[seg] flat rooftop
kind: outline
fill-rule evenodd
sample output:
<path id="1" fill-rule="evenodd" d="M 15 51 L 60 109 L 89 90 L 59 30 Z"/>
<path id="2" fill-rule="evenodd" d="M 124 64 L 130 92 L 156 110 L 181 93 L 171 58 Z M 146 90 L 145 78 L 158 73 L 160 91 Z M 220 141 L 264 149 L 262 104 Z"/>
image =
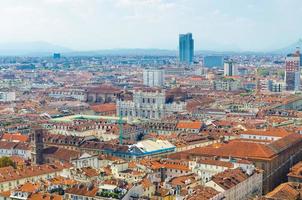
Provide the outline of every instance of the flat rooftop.
<path id="1" fill-rule="evenodd" d="M 107 116 L 91 115 L 69 115 L 71 116 L 67 116 L 55 118 L 51 119 L 52 122 L 72 122 L 74 120 L 100 120 L 100 119 L 116 121 L 120 118 L 116 116 Z M 127 121 L 127 118 L 123 117 L 123 121 Z"/>

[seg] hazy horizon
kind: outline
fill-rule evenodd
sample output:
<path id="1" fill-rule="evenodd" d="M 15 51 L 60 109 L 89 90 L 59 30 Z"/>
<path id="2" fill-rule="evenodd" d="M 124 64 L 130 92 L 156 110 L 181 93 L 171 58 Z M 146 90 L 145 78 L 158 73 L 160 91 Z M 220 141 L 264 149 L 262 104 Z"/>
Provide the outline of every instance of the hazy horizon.
<path id="1" fill-rule="evenodd" d="M 295 42 L 302 37 L 302 26 L 299 26 L 302 15 L 302 2 L 298 0 L 268 0 L 264 1 L 254 0 L 205 0 L 29 0 L 25 1 L 11 0 L 0 0 L 0 21 L 2 26 L 0 34 L 0 44 L 23 43 L 41 41 L 57 45 L 77 51 L 117 49 L 159 49 L 176 50 L 178 43 L 178 34 L 192 32 L 196 50 L 239 51 L 266 51 L 285 47 Z"/>

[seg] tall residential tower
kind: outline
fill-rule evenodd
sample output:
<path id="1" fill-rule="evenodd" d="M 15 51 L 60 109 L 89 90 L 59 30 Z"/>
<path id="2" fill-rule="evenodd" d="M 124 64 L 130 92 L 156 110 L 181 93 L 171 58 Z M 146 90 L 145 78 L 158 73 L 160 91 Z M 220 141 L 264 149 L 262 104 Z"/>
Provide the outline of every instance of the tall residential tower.
<path id="1" fill-rule="evenodd" d="M 224 76 L 234 76 L 238 75 L 238 71 L 237 67 L 233 61 L 226 61 L 228 62 L 224 62 Z"/>
<path id="2" fill-rule="evenodd" d="M 192 33 L 189 33 L 185 34 L 180 34 L 179 37 L 179 59 L 180 63 L 187 64 L 191 64 L 193 63 L 194 49 L 194 41 L 192 37 Z"/>
<path id="3" fill-rule="evenodd" d="M 162 69 L 144 69 L 143 72 L 143 81 L 144 85 L 146 85 L 150 87 L 160 87 L 164 85 L 164 70 Z"/>
<path id="4" fill-rule="evenodd" d="M 296 91 L 300 90 L 300 52 L 298 48 L 296 52 L 292 54 L 288 54 L 285 60 L 285 78 L 286 90 L 289 91 Z"/>

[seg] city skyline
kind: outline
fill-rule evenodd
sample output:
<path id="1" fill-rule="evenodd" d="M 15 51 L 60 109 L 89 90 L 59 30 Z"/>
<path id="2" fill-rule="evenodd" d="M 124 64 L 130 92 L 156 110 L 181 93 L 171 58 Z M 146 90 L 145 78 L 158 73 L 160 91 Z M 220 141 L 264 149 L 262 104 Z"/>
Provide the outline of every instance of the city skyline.
<path id="1" fill-rule="evenodd" d="M 263 51 L 281 48 L 296 41 L 302 34 L 302 27 L 294 25 L 301 17 L 302 4 L 297 0 L 271 0 L 263 2 L 251 0 L 243 2 L 236 0 L 231 0 L 227 2 L 203 0 L 205 1 L 165 0 L 120 0 L 114 1 L 102 0 L 88 1 L 78 0 L 74 1 L 66 0 L 45 0 L 39 1 L 33 0 L 22 2 L 5 0 L 0 2 L 1 23 L 3 27 L 0 36 L 0 44 L 4 44 L 24 42 L 43 41 L 62 46 L 78 51 L 106 49 L 140 48 L 177 49 L 177 38 L 179 33 L 186 32 L 192 32 L 196 42 L 196 49 L 210 50 L 257 51 Z M 283 8 L 297 12 L 283 12 Z"/>

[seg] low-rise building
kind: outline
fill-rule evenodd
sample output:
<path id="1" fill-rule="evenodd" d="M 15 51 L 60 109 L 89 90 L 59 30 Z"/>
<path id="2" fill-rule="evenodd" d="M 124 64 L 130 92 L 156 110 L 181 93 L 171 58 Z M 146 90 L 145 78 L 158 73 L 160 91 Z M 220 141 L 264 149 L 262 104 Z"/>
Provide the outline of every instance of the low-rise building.
<path id="1" fill-rule="evenodd" d="M 29 143 L 17 142 L 4 141 L 0 141 L 0 156 L 12 156 L 14 155 L 19 156 L 25 159 L 29 159 L 31 158 L 31 154 L 30 147 Z"/>
<path id="2" fill-rule="evenodd" d="M 60 99 L 70 98 L 75 99 L 81 101 L 86 101 L 87 99 L 87 95 L 84 89 L 66 88 L 62 89 L 54 89 L 50 91 L 49 91 L 48 95 L 53 98 Z"/>
<path id="3" fill-rule="evenodd" d="M 266 130 L 258 129 L 250 129 L 245 131 L 240 134 L 240 138 L 244 139 L 259 140 L 263 140 L 274 141 L 291 134 L 291 133 L 281 128 L 272 128 L 270 129 L 264 129 Z"/>
<path id="4" fill-rule="evenodd" d="M 70 175 L 70 168 L 73 167 L 69 164 L 56 163 L 54 164 L 45 164 L 41 165 L 31 166 L 24 167 L 20 169 L 15 169 L 12 167 L 8 167 L 0 168 L 0 191 L 5 191 L 13 189 L 17 187 L 18 185 L 23 184 L 27 182 L 33 182 L 37 181 L 41 179 L 47 179 L 52 178 L 56 176 L 62 176 L 66 177 Z"/>
<path id="5" fill-rule="evenodd" d="M 302 183 L 302 161 L 300 161 L 300 162 L 293 166 L 290 170 L 290 171 L 287 176 L 288 176 L 288 181 L 291 182 L 297 182 Z"/>
<path id="6" fill-rule="evenodd" d="M 215 90 L 230 91 L 235 91 L 240 89 L 240 85 L 239 81 L 235 80 L 231 78 L 225 78 L 221 80 L 218 80 L 214 81 L 214 88 Z"/>
<path id="7" fill-rule="evenodd" d="M 204 185 L 210 187 L 211 187 L 219 192 L 223 193 L 224 196 L 226 200 L 240 200 L 255 197 L 262 194 L 262 172 L 257 170 L 256 169 L 253 173 L 249 174 L 238 168 L 236 169 L 232 169 L 226 170 L 213 176 L 211 180 Z"/>
<path id="8" fill-rule="evenodd" d="M 273 190 L 264 196 L 259 198 L 259 200 L 277 200 L 281 199 L 288 200 L 297 200 L 301 199 L 302 193 L 302 189 L 301 191 L 302 185 L 301 183 L 291 182 L 287 182 L 282 184 L 281 184 L 278 186 Z"/>
<path id="9" fill-rule="evenodd" d="M 196 133 L 200 133 L 198 132 L 202 129 L 203 125 L 203 122 L 199 121 L 180 121 L 178 122 L 176 127 L 177 131 L 183 132 Z"/>
<path id="10" fill-rule="evenodd" d="M 1 92 L 0 90 L 0 102 L 11 102 L 16 100 L 16 96 L 15 92 L 9 91 L 3 91 Z"/>

